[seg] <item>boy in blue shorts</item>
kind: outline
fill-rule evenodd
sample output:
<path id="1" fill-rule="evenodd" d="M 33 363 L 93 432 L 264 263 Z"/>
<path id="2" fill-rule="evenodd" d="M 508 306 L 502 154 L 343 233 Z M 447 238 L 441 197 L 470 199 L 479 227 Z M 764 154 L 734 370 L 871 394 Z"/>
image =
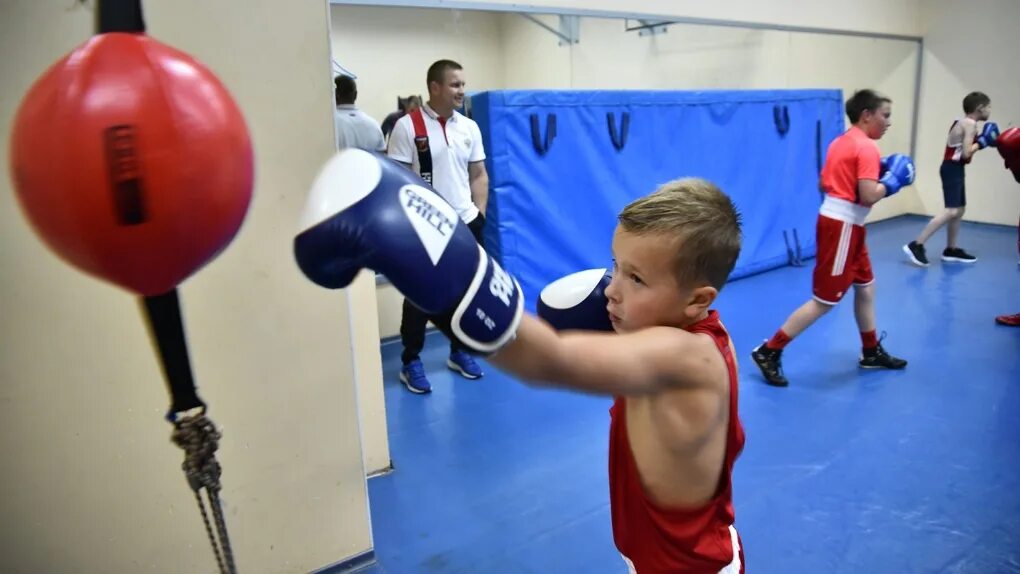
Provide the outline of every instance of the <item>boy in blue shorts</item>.
<path id="1" fill-rule="evenodd" d="M 966 206 L 965 183 L 965 168 L 977 151 L 994 145 L 1000 131 L 996 123 L 988 121 L 991 111 L 991 100 L 985 93 L 973 92 L 964 97 L 963 106 L 965 117 L 955 120 L 949 130 L 940 171 L 944 198 L 945 211 L 931 219 L 916 239 L 902 248 L 913 264 L 925 268 L 930 264 L 925 251 L 924 243 L 943 225 L 947 225 L 947 245 L 941 257 L 944 262 L 974 263 L 978 258 L 958 246 L 957 241 L 961 222 Z"/>

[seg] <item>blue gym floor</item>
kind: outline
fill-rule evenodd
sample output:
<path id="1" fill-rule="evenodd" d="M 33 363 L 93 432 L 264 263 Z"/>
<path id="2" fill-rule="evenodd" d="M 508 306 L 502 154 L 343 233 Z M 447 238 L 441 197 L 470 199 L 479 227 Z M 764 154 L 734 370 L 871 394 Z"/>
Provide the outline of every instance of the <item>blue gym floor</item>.
<path id="1" fill-rule="evenodd" d="M 994 315 L 1020 312 L 1020 281 L 1015 228 L 964 224 L 960 244 L 981 258 L 975 265 L 943 264 L 938 258 L 945 241 L 944 230 L 927 242 L 932 265 L 924 270 L 909 265 L 900 249 L 927 221 L 910 215 L 870 225 L 868 241 L 876 275 L 878 328 L 888 351 L 911 361 L 904 372 L 860 371 L 855 364 L 860 344 L 849 299 L 789 345 L 783 361 L 790 388 L 767 387 L 748 355 L 752 348 L 776 330 L 790 312 L 810 296 L 811 266 L 783 268 L 733 282 L 724 289 L 717 305 L 737 347 L 741 369 L 740 412 L 748 438 L 735 472 L 736 525 L 743 538 L 750 573 L 1020 573 L 1020 329 L 994 325 Z M 463 380 L 444 368 L 448 345 L 442 335 L 431 334 L 423 358 L 434 388 L 432 395 L 411 395 L 398 381 L 400 343 L 382 345 L 393 473 L 368 481 L 377 565 L 368 571 L 394 574 L 443 573 L 626 573 L 611 536 L 606 467 L 610 399 L 529 388 L 490 368 L 478 381 Z"/>

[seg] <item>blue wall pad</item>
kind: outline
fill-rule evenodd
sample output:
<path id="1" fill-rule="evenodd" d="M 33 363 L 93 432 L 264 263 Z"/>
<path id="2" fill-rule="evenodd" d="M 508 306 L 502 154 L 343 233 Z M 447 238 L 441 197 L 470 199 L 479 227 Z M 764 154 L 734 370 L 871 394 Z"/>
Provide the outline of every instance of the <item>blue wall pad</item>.
<path id="1" fill-rule="evenodd" d="M 744 246 L 731 280 L 800 261 L 815 255 L 814 228 L 820 203 L 819 174 L 828 144 L 845 130 L 841 90 L 769 90 L 765 91 L 487 91 L 471 96 L 470 113 L 482 130 L 490 182 L 486 247 L 520 280 L 529 310 L 533 310 L 540 289 L 556 278 L 580 269 L 612 265 L 610 247 L 617 213 L 631 201 L 676 178 L 694 176 L 711 180 L 732 198 L 743 216 Z"/>

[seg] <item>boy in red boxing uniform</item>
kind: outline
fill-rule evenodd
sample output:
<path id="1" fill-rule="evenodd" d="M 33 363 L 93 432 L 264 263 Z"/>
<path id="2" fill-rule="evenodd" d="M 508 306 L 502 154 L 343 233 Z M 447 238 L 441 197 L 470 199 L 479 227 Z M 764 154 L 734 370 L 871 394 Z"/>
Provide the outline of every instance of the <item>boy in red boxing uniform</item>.
<path id="1" fill-rule="evenodd" d="M 781 356 L 786 345 L 836 305 L 853 286 L 855 315 L 862 342 L 862 353 L 858 363 L 861 368 L 903 369 L 907 362 L 886 352 L 877 337 L 874 304 L 874 278 L 866 244 L 864 223 L 872 205 L 914 182 L 914 166 L 911 158 L 898 154 L 882 159 L 875 141 L 881 138 L 890 125 L 891 100 L 871 90 L 860 90 L 846 102 L 846 113 L 853 126 L 830 144 L 820 180 L 826 195 L 820 209 L 816 230 L 817 254 L 813 278 L 813 297 L 796 310 L 772 337 L 752 352 L 752 357 L 768 383 L 775 386 L 788 386 L 788 381 L 782 371 Z"/>

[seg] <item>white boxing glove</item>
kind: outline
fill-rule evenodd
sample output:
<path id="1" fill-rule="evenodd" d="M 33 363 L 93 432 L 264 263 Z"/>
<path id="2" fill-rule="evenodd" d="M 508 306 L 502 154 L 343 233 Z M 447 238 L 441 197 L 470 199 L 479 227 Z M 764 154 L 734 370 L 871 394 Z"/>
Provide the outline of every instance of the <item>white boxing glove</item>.
<path id="1" fill-rule="evenodd" d="M 605 291 L 613 278 L 606 268 L 597 268 L 577 272 L 563 277 L 547 285 L 541 292 L 537 307 L 538 315 L 558 330 L 579 330 L 612 331 L 613 327 L 607 309 L 608 300 Z"/>

